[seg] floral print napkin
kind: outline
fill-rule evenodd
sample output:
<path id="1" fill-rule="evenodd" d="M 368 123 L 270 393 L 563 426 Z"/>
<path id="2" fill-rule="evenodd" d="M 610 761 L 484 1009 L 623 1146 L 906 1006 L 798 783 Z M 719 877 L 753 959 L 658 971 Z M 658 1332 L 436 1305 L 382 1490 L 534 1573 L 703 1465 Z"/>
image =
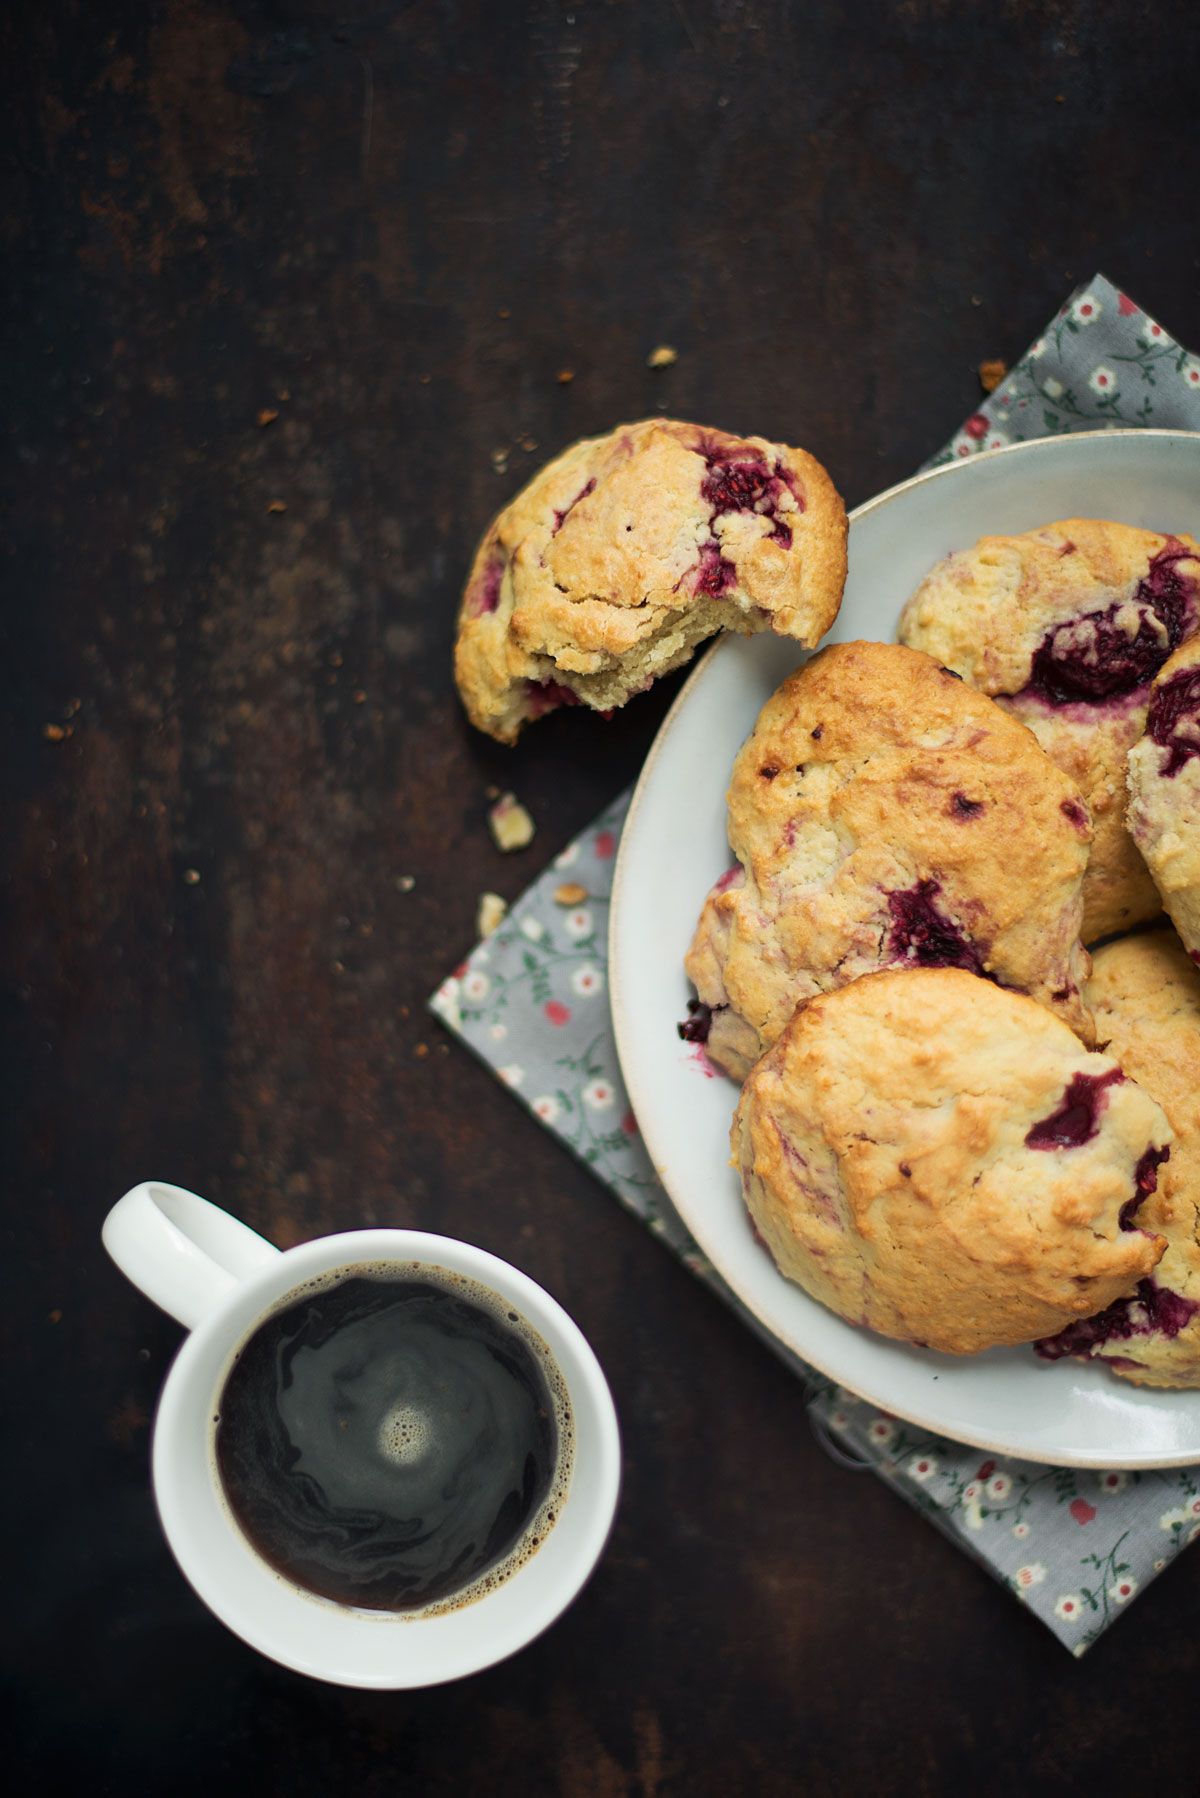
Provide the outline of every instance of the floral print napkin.
<path id="1" fill-rule="evenodd" d="M 698 1275 L 714 1288 L 801 1378 L 812 1425 L 828 1451 L 844 1464 L 873 1471 L 1002 1582 L 1077 1655 L 1082 1655 L 1138 1591 L 1200 1533 L 1200 1468 L 1142 1472 L 1089 1472 L 998 1458 L 917 1430 L 828 1382 L 767 1333 L 721 1278 L 690 1236 L 653 1171 L 621 1080 L 607 1000 L 606 960 L 609 902 L 615 854 L 630 795 L 617 799 L 520 898 L 500 926 L 439 988 L 430 1007 L 566 1145 Z M 1200 430 L 1200 363 L 1122 292 L 1100 275 L 1070 297 L 1056 318 L 928 467 L 1014 441 L 1109 425 Z"/>

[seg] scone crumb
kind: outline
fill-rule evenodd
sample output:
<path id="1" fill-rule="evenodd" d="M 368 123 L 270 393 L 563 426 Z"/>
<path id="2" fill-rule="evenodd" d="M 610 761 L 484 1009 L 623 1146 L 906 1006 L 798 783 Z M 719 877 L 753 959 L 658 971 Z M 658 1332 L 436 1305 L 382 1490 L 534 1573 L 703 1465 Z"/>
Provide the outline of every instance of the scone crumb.
<path id="1" fill-rule="evenodd" d="M 280 514 L 286 511 L 287 507 L 285 502 L 278 499 L 270 501 L 266 509 L 269 514 Z"/>
<path id="2" fill-rule="evenodd" d="M 996 389 L 1004 379 L 1008 371 L 1007 363 L 1000 359 L 989 359 L 980 363 L 977 370 L 979 379 L 984 392 L 989 394 Z"/>
<path id="3" fill-rule="evenodd" d="M 415 877 L 410 874 L 404 874 L 397 877 L 395 882 L 395 886 L 398 891 L 402 893 L 406 893 L 412 891 L 416 884 Z"/>
<path id="4" fill-rule="evenodd" d="M 535 832 L 534 822 L 529 814 L 511 792 L 502 794 L 488 812 L 488 819 L 493 839 L 499 849 L 506 852 L 518 850 L 528 845 Z"/>
<path id="5" fill-rule="evenodd" d="M 677 350 L 670 345 L 662 344 L 653 348 L 647 358 L 647 366 L 654 369 L 670 366 L 677 361 Z"/>
<path id="6" fill-rule="evenodd" d="M 573 369 L 567 367 L 560 370 L 556 377 L 558 383 L 563 385 L 571 383 L 575 377 L 575 373 Z"/>
<path id="7" fill-rule="evenodd" d="M 553 896 L 555 903 L 566 908 L 576 907 L 584 902 L 588 896 L 587 888 L 577 882 L 567 882 L 559 885 L 555 890 Z"/>
<path id="8" fill-rule="evenodd" d="M 264 428 L 273 422 L 278 418 L 279 414 L 277 409 L 263 408 L 257 415 L 257 423 L 260 428 Z"/>
<path id="9" fill-rule="evenodd" d="M 500 895 L 489 891 L 481 894 L 478 903 L 476 923 L 477 933 L 483 940 L 493 935 L 503 921 L 508 911 L 507 903 Z"/>

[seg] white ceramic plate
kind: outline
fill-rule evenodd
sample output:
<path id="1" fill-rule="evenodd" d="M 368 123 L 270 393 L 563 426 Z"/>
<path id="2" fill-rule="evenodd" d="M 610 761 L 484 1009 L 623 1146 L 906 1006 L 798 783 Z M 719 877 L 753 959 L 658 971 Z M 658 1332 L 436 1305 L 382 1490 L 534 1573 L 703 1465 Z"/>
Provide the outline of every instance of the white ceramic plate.
<path id="1" fill-rule="evenodd" d="M 934 1432 L 996 1452 L 1064 1465 L 1144 1469 L 1200 1461 L 1200 1392 L 1158 1393 L 1129 1385 L 1094 1364 L 1040 1362 L 1026 1346 L 962 1359 L 898 1344 L 844 1322 L 782 1277 L 752 1235 L 735 1173 L 728 1166 L 728 1131 L 736 1096 L 732 1083 L 706 1074 L 701 1057 L 676 1034 L 691 993 L 682 962 L 707 890 L 732 861 L 726 838 L 724 797 L 733 760 L 765 700 L 802 657 L 791 642 L 768 635 L 719 640 L 682 689 L 647 759 L 624 830 L 613 890 L 610 943 L 612 1000 L 619 1059 L 644 1139 L 664 1185 L 694 1237 L 733 1289 L 775 1336 L 826 1375 L 886 1410 Z M 1115 430 L 1010 446 L 918 477 L 882 494 L 852 514 L 845 600 L 829 640 L 892 639 L 901 606 L 935 561 L 985 534 L 1018 532 L 1072 516 L 1101 517 L 1162 531 L 1196 531 L 1200 523 L 1200 434 Z"/>

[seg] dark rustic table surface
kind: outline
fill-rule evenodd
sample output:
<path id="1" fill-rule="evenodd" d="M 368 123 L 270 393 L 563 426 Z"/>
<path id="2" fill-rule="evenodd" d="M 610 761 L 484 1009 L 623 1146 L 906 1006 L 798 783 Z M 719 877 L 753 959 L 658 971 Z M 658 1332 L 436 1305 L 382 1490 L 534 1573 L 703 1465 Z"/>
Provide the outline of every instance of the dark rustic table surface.
<path id="1" fill-rule="evenodd" d="M 481 890 L 512 896 L 637 772 L 677 681 L 616 716 L 554 715 L 508 751 L 469 730 L 449 677 L 455 602 L 478 533 L 539 462 L 575 438 L 657 410 L 810 447 L 853 505 L 914 470 L 979 402 L 979 362 L 1018 355 L 1076 283 L 1102 268 L 1186 342 L 1199 342 L 1195 7 L 1100 0 L 499 0 L 411 0 L 340 11 L 317 0 L 47 0 L 5 11 L 6 401 L 4 960 L 6 1475 L 5 1761 L 32 1791 L 634 1795 L 1195 1789 L 1198 1556 L 1171 1568 L 1081 1663 L 878 1482 L 835 1466 L 809 1434 L 795 1380 L 423 1011 L 428 992 L 470 945 Z M 611 1378 L 625 1435 L 625 1491 L 611 1546 L 582 1598 L 546 1636 L 502 1667 L 428 1693 L 356 1694 L 295 1677 L 239 1643 L 193 1597 L 160 1538 L 148 1484 L 148 1427 L 181 1330 L 123 1280 L 99 1247 L 102 1215 L 124 1188 L 151 1175 L 201 1191 L 282 1245 L 362 1222 L 418 1226 L 470 1238 L 527 1269 L 580 1320 Z M 531 848 L 502 857 L 484 825 L 488 787 L 513 786 L 538 820 Z"/>

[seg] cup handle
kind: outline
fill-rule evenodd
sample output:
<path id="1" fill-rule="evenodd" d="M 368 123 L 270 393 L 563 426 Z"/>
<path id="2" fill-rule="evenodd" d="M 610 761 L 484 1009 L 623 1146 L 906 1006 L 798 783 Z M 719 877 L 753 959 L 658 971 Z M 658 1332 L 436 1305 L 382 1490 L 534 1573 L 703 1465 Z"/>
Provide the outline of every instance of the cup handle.
<path id="1" fill-rule="evenodd" d="M 281 1251 L 224 1211 L 192 1193 L 165 1183 L 145 1182 L 128 1191 L 109 1212 L 102 1228 L 103 1245 L 121 1270 L 148 1298 L 191 1330 L 243 1280 L 277 1256 Z"/>

